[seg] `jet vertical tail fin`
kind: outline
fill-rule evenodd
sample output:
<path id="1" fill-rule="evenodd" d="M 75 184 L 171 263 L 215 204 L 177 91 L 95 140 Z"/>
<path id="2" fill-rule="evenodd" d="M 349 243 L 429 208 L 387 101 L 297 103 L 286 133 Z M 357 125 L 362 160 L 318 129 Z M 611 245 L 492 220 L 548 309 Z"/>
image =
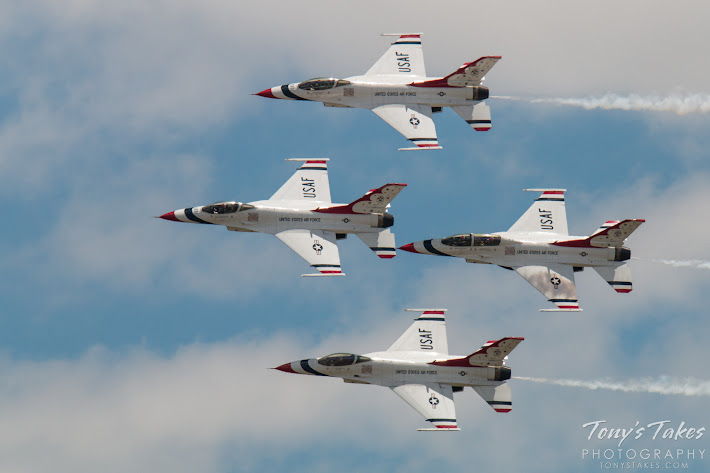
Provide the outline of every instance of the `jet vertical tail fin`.
<path id="1" fill-rule="evenodd" d="M 458 69 L 444 78 L 450 86 L 456 86 L 460 87 L 469 86 L 476 86 L 480 85 L 487 72 L 501 59 L 501 56 L 486 56 L 469 63 L 464 64 Z"/>
<path id="2" fill-rule="evenodd" d="M 625 241 L 641 224 L 645 222 L 645 219 L 628 219 L 621 221 L 606 221 L 597 231 L 587 238 L 554 242 L 553 245 L 567 247 L 591 247 L 602 248 L 607 247 L 621 248 Z M 629 258 L 627 256 L 624 260 Z"/>
<path id="3" fill-rule="evenodd" d="M 597 247 L 618 247 L 622 246 L 624 242 L 641 224 L 645 222 L 645 219 L 628 219 L 626 220 L 613 222 L 611 221 L 605 223 L 599 230 L 589 237 L 591 245 Z M 609 227 L 605 225 L 610 224 Z"/>
<path id="4" fill-rule="evenodd" d="M 522 342 L 525 339 L 521 337 L 505 337 L 501 339 L 489 341 L 478 350 L 467 357 L 470 365 L 501 365 L 510 352 Z"/>
<path id="5" fill-rule="evenodd" d="M 357 233 L 356 236 L 362 240 L 365 244 L 381 258 L 393 258 L 396 254 L 395 236 L 388 228 L 378 232 L 364 233 Z"/>
<path id="6" fill-rule="evenodd" d="M 597 234 L 619 223 L 621 222 L 617 220 L 610 220 L 605 222 L 590 236 L 598 235 Z"/>
<path id="7" fill-rule="evenodd" d="M 385 214 L 387 206 L 399 193 L 407 184 L 390 183 L 369 191 L 362 197 L 346 205 L 339 205 L 328 207 L 319 208 L 313 211 L 324 213 L 358 213 L 365 214 L 380 213 Z"/>
<path id="8" fill-rule="evenodd" d="M 632 291 L 632 280 L 630 267 L 628 263 L 623 263 L 615 266 L 597 267 L 592 267 L 617 293 L 628 293 Z"/>
<path id="9" fill-rule="evenodd" d="M 488 56 L 480 58 L 473 62 L 465 63 L 452 73 L 440 79 L 436 79 L 419 82 L 413 82 L 411 85 L 419 87 L 479 87 L 485 75 L 501 58 L 501 56 Z M 482 99 L 488 98 L 488 94 L 487 89 L 481 91 L 485 96 L 476 97 Z"/>
<path id="10" fill-rule="evenodd" d="M 505 359 L 508 355 L 525 338 L 519 337 L 505 337 L 499 340 L 494 340 L 486 342 L 480 349 L 468 356 L 460 358 L 456 358 L 432 362 L 431 364 L 439 366 L 458 366 L 463 367 L 480 366 L 503 366 Z"/>

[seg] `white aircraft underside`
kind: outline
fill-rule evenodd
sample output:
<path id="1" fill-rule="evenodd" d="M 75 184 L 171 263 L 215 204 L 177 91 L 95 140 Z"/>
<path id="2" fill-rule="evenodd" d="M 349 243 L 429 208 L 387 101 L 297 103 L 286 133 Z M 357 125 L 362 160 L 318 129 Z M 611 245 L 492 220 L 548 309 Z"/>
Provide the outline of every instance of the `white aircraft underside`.
<path id="1" fill-rule="evenodd" d="M 378 61 L 363 75 L 344 79 L 326 78 L 317 78 L 270 88 L 256 94 L 266 98 L 314 101 L 321 102 L 326 106 L 370 109 L 416 146 L 408 149 L 440 149 L 432 114 L 438 112 L 444 107 L 450 107 L 477 131 L 488 131 L 491 127 L 491 118 L 489 106 L 482 101 L 489 97 L 488 89 L 481 85 L 485 75 L 501 57 L 487 56 L 463 65 L 457 70 L 445 77 L 426 77 L 420 34 L 397 34 L 398 38 Z"/>
<path id="2" fill-rule="evenodd" d="M 465 357 L 450 356 L 448 352 L 444 313 L 446 309 L 407 309 L 422 313 L 414 322 L 387 351 L 359 355 L 348 353 L 337 353 L 316 359 L 306 359 L 283 364 L 275 369 L 290 373 L 343 378 L 346 383 L 371 384 L 389 387 L 435 427 L 421 430 L 447 431 L 458 430 L 453 392 L 462 391 L 465 386 L 471 387 L 497 412 L 510 412 L 512 408 L 511 390 L 505 381 L 510 378 L 511 370 L 503 363 L 507 356 L 524 338 L 508 337 L 486 343 L 481 349 Z"/>
<path id="3" fill-rule="evenodd" d="M 590 266 L 618 293 L 629 293 L 632 289 L 631 271 L 627 262 L 630 258 L 630 250 L 623 245 L 627 237 L 646 220 L 640 219 L 606 222 L 595 233 L 588 237 L 568 235 L 564 195 L 565 189 L 525 189 L 541 192 L 540 196 L 508 231 L 491 234 L 462 234 L 440 239 L 430 239 L 404 245 L 400 249 L 416 253 L 458 257 L 472 263 L 493 264 L 513 270 L 524 278 L 558 308 L 542 310 L 580 311 L 573 273 Z"/>
<path id="4" fill-rule="evenodd" d="M 274 235 L 320 272 L 306 275 L 343 276 L 341 268 L 337 240 L 345 238 L 349 234 L 355 234 L 381 258 L 393 258 L 396 253 L 395 237 L 390 228 L 394 222 L 393 216 L 386 211 L 388 205 L 406 185 L 393 183 L 371 190 L 359 199 L 348 204 L 335 204 L 331 202 L 326 159 L 291 159 L 305 162 L 284 185 L 268 200 L 247 203 L 233 202 L 220 202 L 210 205 L 181 209 L 164 214 L 159 218 L 182 222 L 221 225 L 232 231 L 268 233 Z"/>

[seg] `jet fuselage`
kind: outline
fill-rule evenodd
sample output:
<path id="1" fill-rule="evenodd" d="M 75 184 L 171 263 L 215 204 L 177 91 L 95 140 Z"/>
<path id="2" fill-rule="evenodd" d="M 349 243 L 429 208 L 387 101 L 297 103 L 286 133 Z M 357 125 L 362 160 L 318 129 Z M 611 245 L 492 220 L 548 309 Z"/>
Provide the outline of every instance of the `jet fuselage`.
<path id="1" fill-rule="evenodd" d="M 432 254 L 465 258 L 468 263 L 494 264 L 505 267 L 513 267 L 554 263 L 569 265 L 576 267 L 611 266 L 616 262 L 624 261 L 630 259 L 630 250 L 624 247 L 617 249 L 610 247 L 595 248 L 563 246 L 565 241 L 585 238 L 564 235 L 551 239 L 551 234 L 537 235 L 532 233 L 522 234 L 515 232 L 502 232 L 494 234 L 463 234 L 442 239 L 425 240 L 406 245 L 402 249 L 415 253 Z M 474 243 L 476 236 L 486 238 L 481 246 L 476 246 L 468 241 L 454 240 L 458 237 L 469 237 Z"/>
<path id="2" fill-rule="evenodd" d="M 498 386 L 511 377 L 510 367 L 502 366 L 469 366 L 444 366 L 433 364 L 461 358 L 437 353 L 426 355 L 419 352 L 376 352 L 363 355 L 341 354 L 341 358 L 352 357 L 352 362 L 341 365 L 329 365 L 334 355 L 316 359 L 306 359 L 284 364 L 275 369 L 292 373 L 326 376 L 342 378 L 346 382 L 372 384 L 383 386 L 395 386 L 403 384 L 417 384 L 440 383 L 455 386 Z"/>
<path id="3" fill-rule="evenodd" d="M 369 232 L 392 226 L 395 219 L 390 214 L 330 213 L 325 209 L 319 209 L 318 204 L 309 204 L 302 201 L 281 201 L 274 203 L 267 201 L 257 201 L 246 204 L 235 202 L 227 202 L 177 210 L 161 217 L 166 219 L 191 223 L 204 223 L 222 225 L 233 231 L 258 232 L 275 234 L 289 229 L 322 230 L 330 231 L 340 234 Z M 224 205 L 236 206 L 224 211 Z M 338 204 L 327 204 L 328 208 Z"/>
<path id="4" fill-rule="evenodd" d="M 471 105 L 475 101 L 479 101 L 488 98 L 489 92 L 485 86 L 452 87 L 418 86 L 409 79 L 406 84 L 402 82 L 402 77 L 394 76 L 380 76 L 376 78 L 365 76 L 357 76 L 343 80 L 331 79 L 338 84 L 330 88 L 321 90 L 310 90 L 302 86 L 312 81 L 288 84 L 271 88 L 256 94 L 265 97 L 283 99 L 316 101 L 322 102 L 327 106 L 363 108 L 371 108 L 386 104 L 422 104 L 434 107 L 447 107 Z M 423 78 L 422 82 L 439 80 L 430 78 Z"/>

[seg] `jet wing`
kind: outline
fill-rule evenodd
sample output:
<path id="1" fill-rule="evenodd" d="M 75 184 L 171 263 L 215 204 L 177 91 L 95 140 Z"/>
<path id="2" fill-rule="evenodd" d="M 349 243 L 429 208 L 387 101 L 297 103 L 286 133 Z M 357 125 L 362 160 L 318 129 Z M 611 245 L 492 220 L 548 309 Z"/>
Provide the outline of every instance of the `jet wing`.
<path id="1" fill-rule="evenodd" d="M 448 354 L 447 336 L 445 322 L 445 309 L 406 309 L 407 311 L 422 312 L 420 316 L 414 320 L 413 324 L 389 347 L 387 351 L 422 351 L 431 353 L 435 352 L 437 353 Z"/>
<path id="2" fill-rule="evenodd" d="M 546 266 L 524 266 L 513 269 L 524 278 L 540 292 L 551 302 L 557 306 L 557 309 L 541 309 L 541 311 L 582 311 L 579 307 L 574 279 L 574 271 L 572 266 L 557 264 L 550 264 Z"/>
<path id="3" fill-rule="evenodd" d="M 432 383 L 427 385 L 416 384 L 405 384 L 390 388 L 425 418 L 427 421 L 432 423 L 436 428 L 428 429 L 419 429 L 417 430 L 438 431 L 445 431 L 460 430 L 457 426 L 452 386 L 446 384 Z"/>
<path id="4" fill-rule="evenodd" d="M 440 149 L 430 106 L 417 104 L 413 105 L 397 104 L 388 104 L 372 108 L 372 111 L 418 147 L 414 148 L 402 148 L 406 150 L 415 149 Z"/>
<path id="5" fill-rule="evenodd" d="M 302 200 L 312 202 L 327 203 L 331 203 L 331 199 L 327 169 L 327 163 L 328 159 L 287 159 L 290 161 L 304 161 L 300 168 L 282 186 L 269 200 Z"/>
<path id="6" fill-rule="evenodd" d="M 336 236 L 333 232 L 318 230 L 285 230 L 274 235 L 321 273 L 319 274 L 305 274 L 302 276 L 342 276 L 338 249 L 336 241 Z"/>
<path id="7" fill-rule="evenodd" d="M 405 34 L 397 35 L 385 34 L 382 36 L 400 36 L 384 54 L 365 74 L 366 76 L 373 75 L 392 75 L 405 77 L 410 79 L 415 76 L 425 77 L 426 75 L 420 34 Z"/>
<path id="8" fill-rule="evenodd" d="M 508 231 L 511 232 L 541 232 L 568 235 L 568 231 L 565 204 L 564 189 L 523 189 L 526 191 L 541 192 L 541 195 L 535 200 L 531 206 L 516 222 Z"/>

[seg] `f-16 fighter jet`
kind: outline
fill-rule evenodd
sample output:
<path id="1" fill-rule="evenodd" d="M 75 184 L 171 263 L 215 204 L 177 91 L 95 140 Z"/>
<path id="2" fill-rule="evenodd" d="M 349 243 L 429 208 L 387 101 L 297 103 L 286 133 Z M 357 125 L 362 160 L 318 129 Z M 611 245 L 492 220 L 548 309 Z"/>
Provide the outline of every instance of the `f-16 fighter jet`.
<path id="1" fill-rule="evenodd" d="M 557 309 L 541 309 L 541 311 L 580 311 L 574 279 L 574 272 L 582 271 L 586 267 L 592 267 L 616 292 L 627 293 L 632 290 L 631 270 L 627 262 L 632 252 L 622 245 L 630 234 L 646 220 L 640 219 L 606 222 L 589 237 L 568 236 L 564 195 L 565 189 L 525 189 L 526 191 L 541 192 L 539 197 L 508 231 L 491 234 L 461 234 L 439 239 L 431 239 L 403 245 L 400 249 L 415 253 L 460 257 L 471 263 L 495 264 L 507 269 L 512 269 L 528 281 L 550 301 L 556 305 Z"/>
<path id="2" fill-rule="evenodd" d="M 231 201 L 178 210 L 164 214 L 160 218 L 180 222 L 223 225 L 232 231 L 268 233 L 274 235 L 321 273 L 302 276 L 342 276 L 337 240 L 346 238 L 348 234 L 355 234 L 381 258 L 393 258 L 395 254 L 395 237 L 389 228 L 394 224 L 394 217 L 385 210 L 389 204 L 407 184 L 390 183 L 369 191 L 362 197 L 348 204 L 332 204 L 327 169 L 327 159 L 287 159 L 291 161 L 305 161 L 290 179 L 273 195 L 267 200 L 244 203 Z"/>
<path id="3" fill-rule="evenodd" d="M 328 78 L 317 78 L 270 88 L 256 94 L 267 98 L 314 101 L 321 102 L 328 107 L 342 107 L 370 109 L 417 147 L 400 149 L 440 149 L 432 114 L 442 111 L 443 107 L 450 107 L 477 131 L 488 131 L 491 127 L 490 108 L 482 101 L 489 97 L 489 89 L 481 85 L 485 75 L 501 57 L 497 56 L 486 56 L 465 64 L 445 77 L 426 77 L 420 33 L 412 34 L 383 34 L 383 36 L 397 36 L 398 38 L 381 58 L 363 75 L 344 79 Z"/>
<path id="4" fill-rule="evenodd" d="M 458 430 L 454 400 L 454 393 L 463 391 L 464 387 L 470 386 L 497 412 L 510 412 L 512 408 L 510 387 L 504 382 L 511 378 L 511 369 L 503 364 L 508 355 L 524 338 L 509 337 L 487 342 L 478 350 L 467 356 L 453 356 L 448 354 L 447 338 L 444 315 L 445 309 L 405 309 L 422 313 L 408 329 L 385 351 L 359 355 L 348 353 L 336 353 L 316 359 L 306 359 L 284 364 L 274 369 L 290 373 L 342 378 L 347 383 L 370 384 L 388 387 L 436 427 L 417 430 L 428 431 L 447 431 Z"/>

